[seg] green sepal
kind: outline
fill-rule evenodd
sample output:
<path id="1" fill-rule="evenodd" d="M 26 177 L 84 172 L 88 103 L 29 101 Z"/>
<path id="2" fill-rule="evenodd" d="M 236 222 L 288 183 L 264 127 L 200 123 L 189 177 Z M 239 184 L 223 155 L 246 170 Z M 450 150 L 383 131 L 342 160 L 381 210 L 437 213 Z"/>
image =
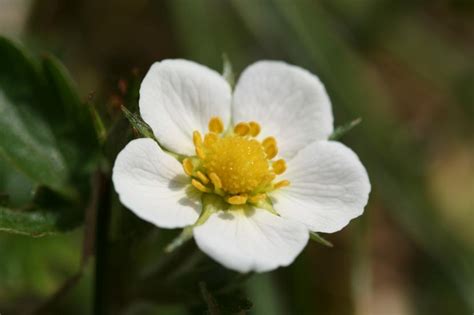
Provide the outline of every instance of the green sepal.
<path id="1" fill-rule="evenodd" d="M 350 122 L 340 126 L 336 127 L 336 128 L 331 135 L 330 134 L 329 140 L 338 140 L 347 133 L 359 124 L 360 124 L 362 120 L 359 116 L 359 118 L 355 119 Z"/>
<path id="2" fill-rule="evenodd" d="M 315 232 L 310 232 L 310 238 L 311 240 L 328 247 L 333 247 L 333 244 L 327 240 L 325 239 L 317 233 Z"/>
<path id="3" fill-rule="evenodd" d="M 200 225 L 204 224 L 210 216 L 220 210 L 226 209 L 227 206 L 221 197 L 217 196 L 213 194 L 206 194 L 204 193 L 201 198 L 202 204 L 202 211 L 199 217 L 196 222 L 192 225 L 184 228 L 182 232 L 165 247 L 165 252 L 169 253 L 181 246 L 188 241 L 193 237 L 193 228 Z"/>
<path id="4" fill-rule="evenodd" d="M 203 209 L 197 221 L 196 222 L 193 226 L 198 226 L 204 224 L 210 216 L 220 210 L 223 210 L 228 208 L 228 206 L 221 197 L 214 194 L 210 194 L 204 193 L 201 198 Z"/>
<path id="5" fill-rule="evenodd" d="M 222 56 L 223 62 L 223 66 L 222 75 L 229 84 L 231 87 L 233 89 L 235 85 L 235 75 L 233 69 L 233 67 L 227 55 L 227 54 L 224 53 Z"/>
<path id="6" fill-rule="evenodd" d="M 164 151 L 175 158 L 181 162 L 184 160 L 185 156 L 177 153 L 172 152 L 163 147 L 158 141 L 155 137 L 151 128 L 148 124 L 143 121 L 139 115 L 131 112 L 125 107 L 122 104 L 121 109 L 122 111 L 132 126 L 141 136 L 155 140 L 159 144 L 163 151 Z"/>
<path id="7" fill-rule="evenodd" d="M 271 201 L 268 197 L 267 198 L 256 203 L 255 204 L 256 207 L 259 208 L 266 210 L 275 215 L 280 216 L 276 210 L 275 210 Z"/>
<path id="8" fill-rule="evenodd" d="M 154 135 L 149 125 L 144 122 L 138 115 L 129 111 L 126 107 L 122 105 L 121 109 L 125 116 L 129 121 L 133 128 L 141 135 L 148 138 L 154 139 L 156 140 Z"/>
<path id="9" fill-rule="evenodd" d="M 107 129 L 102 119 L 95 106 L 90 102 L 87 103 L 89 104 L 87 104 L 91 114 L 94 128 L 96 132 L 97 138 L 100 144 L 103 145 L 105 142 L 107 138 Z"/>
<path id="10" fill-rule="evenodd" d="M 165 251 L 166 253 L 170 253 L 188 241 L 193 237 L 193 226 L 189 226 L 184 228 L 180 234 L 175 238 L 165 247 Z"/>

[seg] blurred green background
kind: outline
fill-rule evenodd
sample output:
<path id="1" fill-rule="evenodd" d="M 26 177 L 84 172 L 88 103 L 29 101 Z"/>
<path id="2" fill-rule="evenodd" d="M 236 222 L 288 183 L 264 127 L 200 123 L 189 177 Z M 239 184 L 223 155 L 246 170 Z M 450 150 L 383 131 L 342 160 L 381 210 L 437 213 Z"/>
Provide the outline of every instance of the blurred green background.
<path id="1" fill-rule="evenodd" d="M 187 58 L 221 71 L 223 53 L 227 54 L 237 74 L 252 62 L 262 59 L 283 60 L 306 68 L 318 75 L 325 84 L 332 101 L 337 126 L 361 116 L 364 121 L 341 140 L 358 154 L 368 170 L 373 189 L 365 214 L 337 234 L 324 236 L 334 244 L 334 249 L 312 242 L 292 266 L 245 279 L 221 269 L 197 271 L 181 263 L 183 277 L 170 275 L 161 264 L 161 272 L 153 273 L 155 262 L 163 261 L 162 245 L 177 233 L 161 231 L 139 220 L 122 208 L 114 196 L 107 216 L 98 218 L 99 238 L 99 256 L 81 266 L 83 237 L 92 231 L 81 226 L 69 232 L 37 238 L 0 232 L 0 314 L 89 314 L 93 311 L 114 314 L 214 314 L 206 295 L 211 293 L 223 312 L 246 314 L 246 307 L 231 305 L 252 302 L 251 314 L 395 315 L 442 314 L 472 314 L 474 310 L 474 2 L 469 0 L 295 0 L 209 0 L 199 1 L 103 0 L 0 0 L 0 34 L 24 45 L 29 52 L 39 58 L 46 52 L 52 53 L 64 63 L 75 83 L 82 101 L 91 101 L 114 139 L 105 141 L 105 169 L 132 134 L 120 111 L 121 103 L 134 110 L 136 87 L 152 62 L 166 58 Z M 31 188 L 7 161 L 0 159 L 1 188 L 20 201 Z M 170 262 L 204 259 L 190 245 Z M 219 283 L 240 283 L 242 289 L 222 288 Z M 208 289 L 197 284 L 206 280 Z"/>

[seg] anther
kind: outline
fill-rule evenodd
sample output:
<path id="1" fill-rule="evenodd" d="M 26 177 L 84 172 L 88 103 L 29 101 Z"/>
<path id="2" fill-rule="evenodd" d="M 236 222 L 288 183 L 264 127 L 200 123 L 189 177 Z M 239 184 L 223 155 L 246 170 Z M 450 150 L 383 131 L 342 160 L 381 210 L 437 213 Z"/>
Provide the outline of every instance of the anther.
<path id="1" fill-rule="evenodd" d="M 283 181 L 278 182 L 273 185 L 274 189 L 279 189 L 290 185 L 290 181 L 286 180 L 281 180 Z"/>
<path id="2" fill-rule="evenodd" d="M 214 133 L 207 133 L 204 138 L 204 146 L 208 147 L 215 143 L 218 139 L 218 136 Z"/>
<path id="3" fill-rule="evenodd" d="M 200 131 L 194 131 L 193 134 L 193 141 L 194 145 L 196 148 L 202 146 L 202 138 L 200 133 L 198 132 Z"/>
<path id="4" fill-rule="evenodd" d="M 263 180 L 264 183 L 269 183 L 273 181 L 275 179 L 276 175 L 275 173 L 271 172 L 268 174 L 267 174 Z"/>
<path id="5" fill-rule="evenodd" d="M 221 189 L 222 187 L 222 183 L 220 179 L 216 173 L 213 172 L 209 174 L 210 179 L 213 184 L 216 190 L 217 189 Z"/>
<path id="6" fill-rule="evenodd" d="M 251 136 L 255 137 L 260 133 L 261 129 L 260 125 L 256 122 L 252 121 L 248 123 L 250 129 L 249 132 Z"/>
<path id="7" fill-rule="evenodd" d="M 209 180 L 207 176 L 200 171 L 199 170 L 196 174 L 196 177 L 204 184 L 208 184 L 209 182 Z"/>
<path id="8" fill-rule="evenodd" d="M 205 155 L 206 156 L 202 147 L 203 146 L 196 146 L 195 149 L 196 154 L 201 160 L 205 159 Z"/>
<path id="9" fill-rule="evenodd" d="M 248 134 L 250 130 L 249 124 L 243 122 L 239 122 L 234 128 L 234 132 L 240 136 L 244 136 Z"/>
<path id="10" fill-rule="evenodd" d="M 274 137 L 268 137 L 263 140 L 262 145 L 265 149 L 270 146 L 272 146 L 272 145 L 276 147 L 276 141 Z"/>
<path id="11" fill-rule="evenodd" d="M 256 194 L 258 195 L 250 196 L 248 199 L 249 202 L 254 203 L 258 203 L 258 202 L 263 200 L 267 198 L 266 194 Z"/>
<path id="12" fill-rule="evenodd" d="M 218 117 L 212 117 L 210 120 L 208 125 L 209 131 L 217 133 L 219 133 L 223 132 L 224 128 L 224 126 L 222 120 Z"/>
<path id="13" fill-rule="evenodd" d="M 195 179 L 192 179 L 191 184 L 197 189 L 202 192 L 209 193 L 212 191 L 207 187 L 202 184 L 202 183 Z"/>
<path id="14" fill-rule="evenodd" d="M 191 176 L 194 168 L 193 164 L 190 158 L 185 158 L 182 163 L 184 171 L 187 175 Z"/>
<path id="15" fill-rule="evenodd" d="M 233 205 L 241 205 L 246 203 L 248 198 L 249 197 L 245 194 L 241 194 L 243 195 L 235 195 L 228 198 L 227 197 L 227 202 Z"/>
<path id="16" fill-rule="evenodd" d="M 276 156 L 278 152 L 278 149 L 275 144 L 274 146 L 273 144 L 265 148 L 265 152 L 267 156 L 268 159 L 270 160 Z"/>
<path id="17" fill-rule="evenodd" d="M 278 175 L 282 174 L 286 169 L 286 162 L 282 159 L 280 159 L 272 163 L 272 168 L 274 172 Z"/>

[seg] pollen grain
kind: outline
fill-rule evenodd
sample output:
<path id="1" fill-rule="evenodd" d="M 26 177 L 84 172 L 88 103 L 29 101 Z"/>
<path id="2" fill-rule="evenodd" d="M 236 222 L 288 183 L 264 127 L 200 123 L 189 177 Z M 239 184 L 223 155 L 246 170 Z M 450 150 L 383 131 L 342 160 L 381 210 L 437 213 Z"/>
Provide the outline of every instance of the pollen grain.
<path id="1" fill-rule="evenodd" d="M 266 199 L 268 192 L 290 185 L 290 181 L 284 180 L 274 183 L 276 176 L 285 172 L 286 164 L 283 159 L 273 160 L 278 153 L 277 143 L 274 137 L 268 137 L 261 141 L 256 138 L 260 133 L 262 127 L 255 121 L 237 123 L 232 129 L 225 132 L 222 120 L 218 117 L 212 117 L 208 125 L 209 132 L 203 136 L 197 131 L 193 131 L 193 141 L 197 157 L 187 157 L 182 162 L 185 173 L 192 177 L 191 183 L 195 188 L 204 193 L 213 193 L 222 197 L 230 205 L 241 205 L 248 202 L 255 204 Z"/>

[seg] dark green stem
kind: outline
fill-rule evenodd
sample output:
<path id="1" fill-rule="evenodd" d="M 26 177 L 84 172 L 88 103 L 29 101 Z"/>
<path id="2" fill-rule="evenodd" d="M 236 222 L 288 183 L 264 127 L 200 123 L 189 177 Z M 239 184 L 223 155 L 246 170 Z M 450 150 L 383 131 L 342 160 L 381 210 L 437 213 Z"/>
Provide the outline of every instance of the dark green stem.
<path id="1" fill-rule="evenodd" d="M 98 315 L 107 314 L 106 290 L 107 274 L 106 270 L 108 257 L 107 252 L 108 237 L 111 205 L 110 195 L 111 187 L 111 178 L 102 172 L 101 172 L 97 180 L 100 181 L 100 186 L 97 216 L 96 234 L 95 253 L 95 276 L 94 293 L 93 314 Z"/>

